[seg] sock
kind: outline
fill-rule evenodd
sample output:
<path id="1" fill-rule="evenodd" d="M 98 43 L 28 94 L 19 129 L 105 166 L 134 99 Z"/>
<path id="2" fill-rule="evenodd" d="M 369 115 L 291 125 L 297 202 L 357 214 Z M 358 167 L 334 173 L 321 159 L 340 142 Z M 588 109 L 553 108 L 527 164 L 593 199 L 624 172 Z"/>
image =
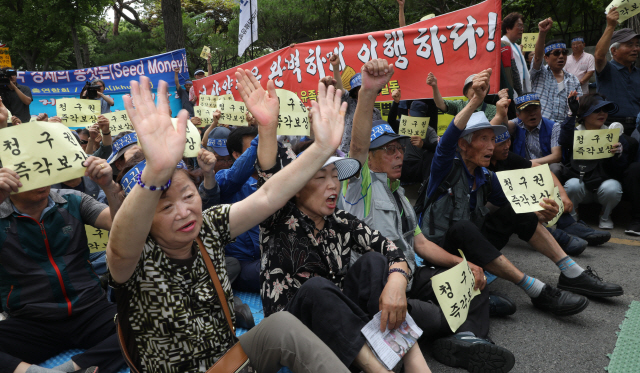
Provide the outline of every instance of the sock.
<path id="1" fill-rule="evenodd" d="M 568 256 L 567 256 L 562 259 L 556 263 L 556 264 L 564 275 L 569 278 L 575 278 L 582 274 L 584 270 Z"/>
<path id="2" fill-rule="evenodd" d="M 45 368 L 35 365 L 31 365 L 26 371 L 26 373 L 60 373 L 60 371 L 51 369 Z"/>
<path id="3" fill-rule="evenodd" d="M 539 280 L 524 274 L 523 278 L 516 284 L 521 287 L 529 297 L 534 298 L 538 297 L 546 284 Z"/>
<path id="4" fill-rule="evenodd" d="M 74 361 L 70 360 L 66 362 L 53 368 L 55 370 L 57 370 L 63 372 L 75 372 L 76 370 L 73 364 L 73 362 Z"/>

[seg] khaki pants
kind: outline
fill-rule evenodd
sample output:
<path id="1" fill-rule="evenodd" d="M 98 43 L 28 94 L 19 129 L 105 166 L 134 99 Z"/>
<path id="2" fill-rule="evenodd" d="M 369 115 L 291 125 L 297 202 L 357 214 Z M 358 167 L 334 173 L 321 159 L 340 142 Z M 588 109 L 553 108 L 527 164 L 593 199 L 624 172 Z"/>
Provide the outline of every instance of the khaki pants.
<path id="1" fill-rule="evenodd" d="M 246 333 L 239 337 L 239 342 L 249 358 L 251 366 L 259 373 L 276 373 L 283 365 L 289 368 L 295 373 L 349 373 L 348 369 L 326 345 L 310 330 L 289 312 L 281 311 L 266 318 L 259 324 Z"/>

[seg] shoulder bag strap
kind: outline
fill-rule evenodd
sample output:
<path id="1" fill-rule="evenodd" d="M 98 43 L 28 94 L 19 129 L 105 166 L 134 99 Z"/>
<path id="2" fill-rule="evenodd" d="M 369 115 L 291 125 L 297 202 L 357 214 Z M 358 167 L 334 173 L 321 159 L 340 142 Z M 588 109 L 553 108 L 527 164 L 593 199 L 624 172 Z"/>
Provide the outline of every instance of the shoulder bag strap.
<path id="1" fill-rule="evenodd" d="M 211 278 L 214 285 L 219 298 L 228 323 L 231 330 L 235 336 L 235 328 L 233 324 L 230 311 L 227 300 L 216 272 L 213 264 L 209 255 L 205 249 L 201 239 L 198 236 L 197 240 L 199 248 Z"/>

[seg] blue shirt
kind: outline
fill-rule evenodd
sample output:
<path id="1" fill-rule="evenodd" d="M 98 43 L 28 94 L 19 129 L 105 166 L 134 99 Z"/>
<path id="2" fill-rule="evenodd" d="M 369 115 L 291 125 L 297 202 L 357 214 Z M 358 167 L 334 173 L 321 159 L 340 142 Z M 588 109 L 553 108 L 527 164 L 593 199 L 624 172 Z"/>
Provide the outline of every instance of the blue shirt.
<path id="1" fill-rule="evenodd" d="M 427 192 L 427 198 L 435 193 L 438 187 L 445 179 L 452 167 L 455 158 L 460 158 L 457 153 L 457 146 L 458 140 L 463 131 L 457 128 L 452 121 L 441 138 L 437 146 L 431 167 L 430 176 Z M 483 167 L 476 167 L 473 175 L 470 174 L 464 162 L 462 162 L 469 183 L 470 199 L 470 212 L 475 209 L 477 197 L 477 191 L 487 180 L 489 173 L 493 174 L 491 178 L 491 192 L 487 201 L 496 206 L 501 206 L 508 202 L 503 192 L 497 177 L 490 171 Z M 474 180 L 477 188 L 473 189 Z"/>
<path id="2" fill-rule="evenodd" d="M 610 60 L 600 72 L 596 72 L 597 92 L 605 96 L 608 101 L 615 102 L 619 107 L 619 111 L 613 115 L 619 117 L 636 117 L 640 111 L 640 70 L 633 65 L 630 73 L 628 68 L 620 64 L 614 60 Z"/>
<path id="3" fill-rule="evenodd" d="M 251 143 L 251 145 L 234 163 L 231 168 L 221 170 L 216 173 L 216 180 L 220 188 L 220 203 L 225 204 L 234 203 L 243 200 L 253 193 L 257 190 L 257 180 L 251 176 L 255 171 L 255 165 L 257 157 L 258 136 Z M 235 241 L 229 244 L 225 248 L 226 255 L 233 257 L 241 261 L 252 261 L 260 259 L 259 232 L 258 225 L 236 237 Z"/>

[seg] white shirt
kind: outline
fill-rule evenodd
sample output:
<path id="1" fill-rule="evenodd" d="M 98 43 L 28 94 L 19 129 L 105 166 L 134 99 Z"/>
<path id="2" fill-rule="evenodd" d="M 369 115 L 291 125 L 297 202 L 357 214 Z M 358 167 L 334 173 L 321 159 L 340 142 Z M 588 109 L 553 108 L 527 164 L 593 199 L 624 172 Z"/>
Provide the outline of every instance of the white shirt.
<path id="1" fill-rule="evenodd" d="M 523 92 L 532 92 L 530 77 L 528 69 L 526 63 L 526 61 L 518 45 L 511 42 L 506 35 L 500 40 L 510 43 L 512 51 L 512 58 L 515 62 L 522 82 Z M 514 98 L 517 97 L 517 93 L 514 92 Z"/>

